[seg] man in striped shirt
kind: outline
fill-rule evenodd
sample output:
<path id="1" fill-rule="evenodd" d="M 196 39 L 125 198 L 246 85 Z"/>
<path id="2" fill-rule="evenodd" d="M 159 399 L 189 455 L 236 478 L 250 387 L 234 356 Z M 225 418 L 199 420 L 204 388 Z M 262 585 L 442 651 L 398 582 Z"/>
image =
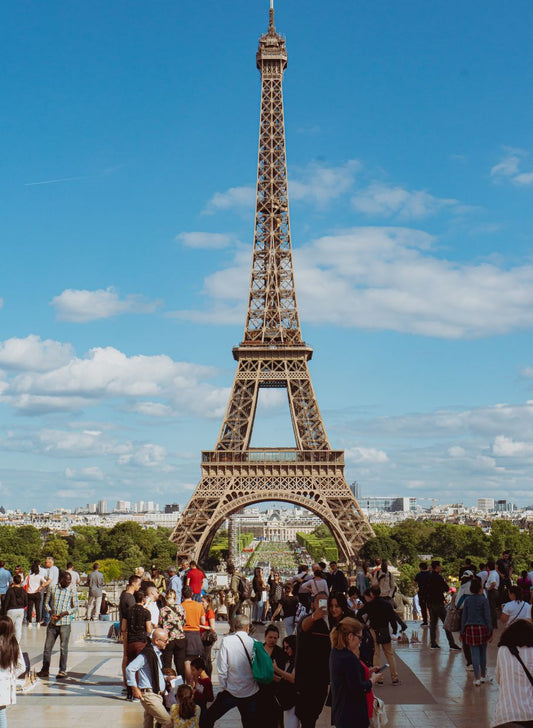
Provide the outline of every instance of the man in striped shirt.
<path id="1" fill-rule="evenodd" d="M 73 615 L 78 607 L 77 590 L 71 586 L 71 574 L 66 571 L 60 573 L 59 582 L 56 586 L 49 587 L 46 599 L 46 607 L 50 613 L 50 621 L 47 627 L 46 637 L 43 655 L 43 666 L 37 675 L 42 678 L 48 678 L 52 651 L 58 635 L 60 639 L 60 668 L 55 679 L 67 678 L 66 670 L 68 653 L 68 645 L 70 637 Z"/>

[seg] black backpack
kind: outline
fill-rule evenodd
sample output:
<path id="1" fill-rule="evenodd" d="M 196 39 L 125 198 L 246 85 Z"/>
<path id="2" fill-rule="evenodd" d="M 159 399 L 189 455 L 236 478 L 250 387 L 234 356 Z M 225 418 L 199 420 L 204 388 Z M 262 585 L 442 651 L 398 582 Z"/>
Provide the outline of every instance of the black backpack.
<path id="1" fill-rule="evenodd" d="M 243 601 L 251 598 L 252 594 L 252 583 L 243 575 L 238 575 L 239 582 L 238 583 L 238 588 L 239 600 Z"/>

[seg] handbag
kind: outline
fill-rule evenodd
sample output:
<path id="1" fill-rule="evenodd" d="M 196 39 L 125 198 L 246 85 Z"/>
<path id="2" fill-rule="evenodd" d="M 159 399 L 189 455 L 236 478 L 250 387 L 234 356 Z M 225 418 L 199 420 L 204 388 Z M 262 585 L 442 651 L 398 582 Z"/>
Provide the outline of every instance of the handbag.
<path id="1" fill-rule="evenodd" d="M 375 629 L 376 639 L 376 644 L 387 644 L 391 642 L 391 638 L 390 633 L 388 626 L 384 627 L 380 627 Z"/>
<path id="2" fill-rule="evenodd" d="M 445 630 L 452 632 L 456 632 L 461 630 L 461 626 L 462 614 L 461 610 L 455 606 L 455 594 L 447 608 L 446 616 L 443 625 Z"/>
<path id="3" fill-rule="evenodd" d="M 389 723 L 386 708 L 384 701 L 377 697 L 374 697 L 374 700 L 372 717 L 369 724 L 370 728 L 381 728 Z"/>

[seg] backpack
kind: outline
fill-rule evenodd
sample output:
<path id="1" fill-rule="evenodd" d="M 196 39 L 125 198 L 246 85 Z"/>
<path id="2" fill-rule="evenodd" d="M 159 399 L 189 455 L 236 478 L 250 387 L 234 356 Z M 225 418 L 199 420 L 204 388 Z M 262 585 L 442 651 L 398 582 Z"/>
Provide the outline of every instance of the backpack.
<path id="1" fill-rule="evenodd" d="M 242 575 L 238 575 L 239 582 L 238 583 L 238 588 L 239 600 L 243 601 L 251 598 L 252 594 L 252 584 L 246 577 Z"/>

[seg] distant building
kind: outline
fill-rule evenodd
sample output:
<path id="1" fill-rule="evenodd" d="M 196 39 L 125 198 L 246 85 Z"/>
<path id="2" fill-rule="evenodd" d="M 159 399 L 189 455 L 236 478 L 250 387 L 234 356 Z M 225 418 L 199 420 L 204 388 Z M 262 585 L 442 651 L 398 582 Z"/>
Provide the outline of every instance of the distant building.
<path id="1" fill-rule="evenodd" d="M 495 503 L 493 498 L 478 498 L 477 502 L 477 506 L 479 510 L 488 511 L 493 511 Z"/>
<path id="2" fill-rule="evenodd" d="M 349 487 L 357 501 L 359 502 L 361 500 L 362 496 L 361 490 L 361 485 L 356 481 L 355 481 L 349 485 Z"/>
<path id="3" fill-rule="evenodd" d="M 165 504 L 164 508 L 164 512 L 165 514 L 178 513 L 180 512 L 180 507 L 178 504 L 174 503 L 172 504 Z"/>
<path id="4" fill-rule="evenodd" d="M 97 513 L 100 515 L 106 514 L 107 512 L 107 501 L 108 500 L 102 499 L 98 501 L 97 509 Z"/>
<path id="5" fill-rule="evenodd" d="M 97 504 L 93 503 L 89 503 L 88 505 L 87 503 L 86 510 L 87 512 L 93 514 L 97 513 Z"/>
<path id="6" fill-rule="evenodd" d="M 360 507 L 368 511 L 389 512 L 408 512 L 416 510 L 416 497 L 394 497 L 364 496 L 358 500 Z"/>
<path id="7" fill-rule="evenodd" d="M 494 510 L 497 512 L 511 512 L 516 509 L 514 504 L 504 499 L 500 499 L 495 502 Z"/>
<path id="8" fill-rule="evenodd" d="M 116 502 L 115 511 L 117 512 L 124 513 L 128 513 L 131 509 L 131 501 L 119 500 Z"/>

